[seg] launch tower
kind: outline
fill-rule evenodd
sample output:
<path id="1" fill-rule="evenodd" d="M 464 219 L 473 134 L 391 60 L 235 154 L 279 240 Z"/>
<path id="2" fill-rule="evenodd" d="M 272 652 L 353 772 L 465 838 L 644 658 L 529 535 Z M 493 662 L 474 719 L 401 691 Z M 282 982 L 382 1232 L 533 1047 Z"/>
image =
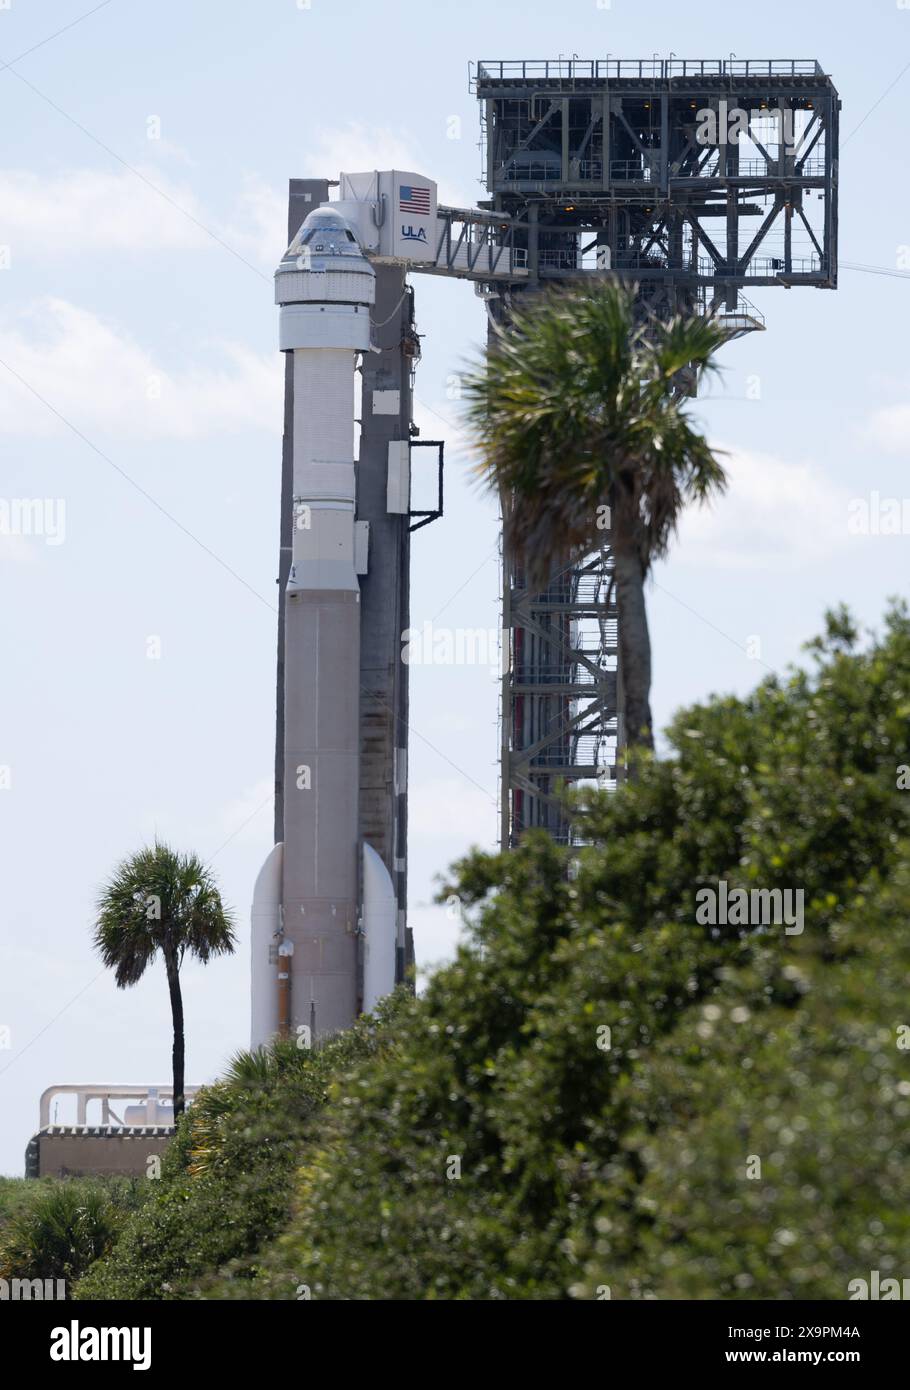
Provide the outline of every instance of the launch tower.
<path id="1" fill-rule="evenodd" d="M 288 250 L 276 277 L 286 375 L 281 529 L 276 764 L 276 842 L 256 885 L 253 914 L 253 1042 L 308 1026 L 315 1037 L 346 1025 L 403 977 L 413 955 L 406 919 L 408 668 L 402 658 L 402 637 L 409 628 L 410 533 L 442 515 L 442 444 L 414 438 L 411 388 L 419 348 L 408 271 L 473 280 L 495 322 L 506 323 L 517 298 L 550 283 L 607 275 L 635 283 L 643 315 L 709 314 L 733 337 L 764 328 L 763 318 L 741 293 L 750 285 L 836 287 L 838 97 L 831 80 L 815 61 L 576 60 L 479 62 L 470 80 L 481 106 L 486 200 L 474 209 L 438 206 L 436 184 L 424 175 L 391 170 L 341 175 L 339 196 L 330 202 L 328 180 L 292 180 Z M 573 838 L 559 795 L 560 783 L 614 784 L 622 752 L 622 678 L 608 530 L 601 546 L 532 593 L 511 552 L 506 519 L 502 550 L 504 647 L 501 712 L 501 843 L 507 849 L 529 828 L 542 827 L 564 844 Z M 436 507 L 413 508 L 411 466 L 424 444 L 435 450 L 440 487 Z"/>
<path id="2" fill-rule="evenodd" d="M 494 286 L 497 319 L 507 320 L 513 298 L 546 283 L 606 272 L 636 284 L 643 310 L 665 317 L 684 312 L 719 317 L 731 337 L 764 328 L 763 318 L 741 293 L 748 286 L 836 286 L 838 97 L 831 80 L 815 60 L 671 60 L 479 61 L 471 83 L 480 104 L 484 177 L 490 200 L 480 205 L 508 219 L 512 242 L 527 268 L 520 280 Z M 610 600 L 611 557 L 608 534 L 602 548 L 553 576 L 545 593 L 531 593 L 511 554 L 507 527 L 503 539 L 503 626 L 511 638 L 502 691 L 501 846 L 514 845 L 527 827 L 543 827 L 564 844 L 571 833 L 557 794 L 559 782 L 589 780 L 612 786 L 622 743 L 622 696 L 616 611 Z"/>

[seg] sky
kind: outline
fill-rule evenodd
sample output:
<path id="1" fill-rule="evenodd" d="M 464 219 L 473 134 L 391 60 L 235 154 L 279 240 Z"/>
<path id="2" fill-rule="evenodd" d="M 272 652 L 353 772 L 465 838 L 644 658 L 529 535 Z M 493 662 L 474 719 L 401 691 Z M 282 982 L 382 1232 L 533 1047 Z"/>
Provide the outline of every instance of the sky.
<path id="1" fill-rule="evenodd" d="M 542 57 L 819 58 L 841 93 L 840 284 L 837 292 L 772 288 L 749 293 L 768 325 L 723 350 L 723 373 L 694 407 L 713 444 L 726 451 L 731 488 L 713 510 L 690 514 L 649 586 L 656 722 L 715 692 L 742 692 L 797 659 L 829 606 L 845 600 L 867 627 L 879 622 L 889 595 L 908 592 L 908 534 L 856 534 L 857 503 L 910 498 L 910 369 L 906 349 L 910 229 L 905 130 L 910 87 L 910 7 L 888 0 L 681 6 L 668 0 L 504 0 L 415 5 L 401 0 L 115 1 L 5 0 L 0 18 L 0 526 L 0 1173 L 19 1174 L 44 1087 L 65 1082 L 168 1082 L 172 1032 L 163 970 L 154 967 L 136 988 L 119 992 L 91 949 L 96 892 L 119 859 L 158 836 L 209 861 L 239 922 L 237 955 L 184 970 L 188 1082 L 207 1082 L 249 1038 L 249 904 L 254 877 L 271 843 L 275 620 L 282 378 L 271 277 L 285 245 L 287 179 L 397 166 L 437 180 L 442 201 L 472 206 L 482 196 L 478 116 L 468 82 L 470 61 Z M 460 923 L 432 901 L 438 876 L 472 844 L 496 845 L 498 684 L 489 665 L 411 667 L 410 916 L 422 971 L 452 956 Z M 424 359 L 418 369 L 416 420 L 426 437 L 447 439 L 447 515 L 413 537 L 412 625 L 498 629 L 497 508 L 476 486 L 451 379 L 482 347 L 485 309 L 468 283 L 414 275 Z M 8 509 L 19 499 L 32 502 L 30 535 Z"/>

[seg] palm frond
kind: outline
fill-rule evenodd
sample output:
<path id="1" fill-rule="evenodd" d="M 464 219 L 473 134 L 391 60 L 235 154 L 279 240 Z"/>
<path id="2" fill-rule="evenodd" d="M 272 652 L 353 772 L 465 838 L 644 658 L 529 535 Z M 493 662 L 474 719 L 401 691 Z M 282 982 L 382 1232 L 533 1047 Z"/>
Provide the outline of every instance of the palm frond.
<path id="1" fill-rule="evenodd" d="M 117 987 L 125 988 L 136 983 L 159 952 L 180 962 L 187 951 L 204 962 L 214 955 L 233 952 L 236 941 L 232 914 L 224 906 L 212 874 L 196 855 L 183 855 L 158 841 L 123 860 L 98 896 L 93 942 L 105 965 L 114 970 Z"/>
<path id="2" fill-rule="evenodd" d="M 714 370 L 714 354 L 726 336 L 715 324 L 700 316 L 680 317 L 668 323 L 641 320 L 636 314 L 636 288 L 601 280 L 589 286 L 546 292 L 519 306 L 510 325 L 494 333 L 485 358 L 468 372 L 464 385 L 467 419 L 479 452 L 479 477 L 500 491 L 511 546 L 533 582 L 542 584 L 553 569 L 602 544 L 598 510 L 608 504 L 646 566 L 665 551 L 685 503 L 705 500 L 725 486 L 724 467 L 692 422 L 685 403 L 673 390 L 676 376 L 685 367 Z"/>

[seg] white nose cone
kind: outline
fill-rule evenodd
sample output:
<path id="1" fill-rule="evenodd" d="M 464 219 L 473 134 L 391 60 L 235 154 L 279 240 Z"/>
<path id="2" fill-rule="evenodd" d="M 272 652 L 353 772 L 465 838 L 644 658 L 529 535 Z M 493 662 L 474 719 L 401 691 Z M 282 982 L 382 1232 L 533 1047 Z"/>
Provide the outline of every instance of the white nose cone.
<path id="1" fill-rule="evenodd" d="M 275 274 L 275 301 L 280 305 L 279 346 L 282 351 L 309 347 L 366 350 L 370 347 L 370 306 L 375 302 L 375 274 L 347 220 L 329 208 L 322 207 L 309 214 L 285 254 Z"/>
<path id="2" fill-rule="evenodd" d="M 337 270 L 343 273 L 363 273 L 374 279 L 374 273 L 361 248 L 351 223 L 339 213 L 328 207 L 320 207 L 308 215 L 287 250 L 276 272 L 276 276 L 299 269 L 309 269 L 317 273 Z"/>

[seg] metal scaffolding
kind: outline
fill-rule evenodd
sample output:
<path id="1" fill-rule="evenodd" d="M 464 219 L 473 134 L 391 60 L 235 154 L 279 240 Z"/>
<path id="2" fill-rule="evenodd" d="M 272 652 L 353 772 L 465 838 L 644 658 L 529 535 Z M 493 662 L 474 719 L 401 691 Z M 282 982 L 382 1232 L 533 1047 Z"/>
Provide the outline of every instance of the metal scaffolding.
<path id="1" fill-rule="evenodd" d="M 803 285 L 834 289 L 837 277 L 837 154 L 839 99 L 831 79 L 815 60 L 570 60 L 480 61 L 470 82 L 480 104 L 484 179 L 490 198 L 479 206 L 490 219 L 479 264 L 496 267 L 481 287 L 494 322 L 508 322 L 513 302 L 546 283 L 607 273 L 636 285 L 642 312 L 665 319 L 680 314 L 709 314 L 733 337 L 764 328 L 764 318 L 742 295 L 743 286 Z M 504 655 L 502 684 L 501 841 L 508 848 L 530 827 L 543 827 L 564 844 L 573 838 L 559 794 L 561 784 L 587 782 L 613 787 L 622 758 L 622 689 L 609 531 L 598 550 L 553 577 L 544 593 L 531 593 L 510 552 L 506 515 L 502 551 Z M 450 234 L 437 262 L 453 274 Z M 694 391 L 694 375 L 679 388 Z"/>

